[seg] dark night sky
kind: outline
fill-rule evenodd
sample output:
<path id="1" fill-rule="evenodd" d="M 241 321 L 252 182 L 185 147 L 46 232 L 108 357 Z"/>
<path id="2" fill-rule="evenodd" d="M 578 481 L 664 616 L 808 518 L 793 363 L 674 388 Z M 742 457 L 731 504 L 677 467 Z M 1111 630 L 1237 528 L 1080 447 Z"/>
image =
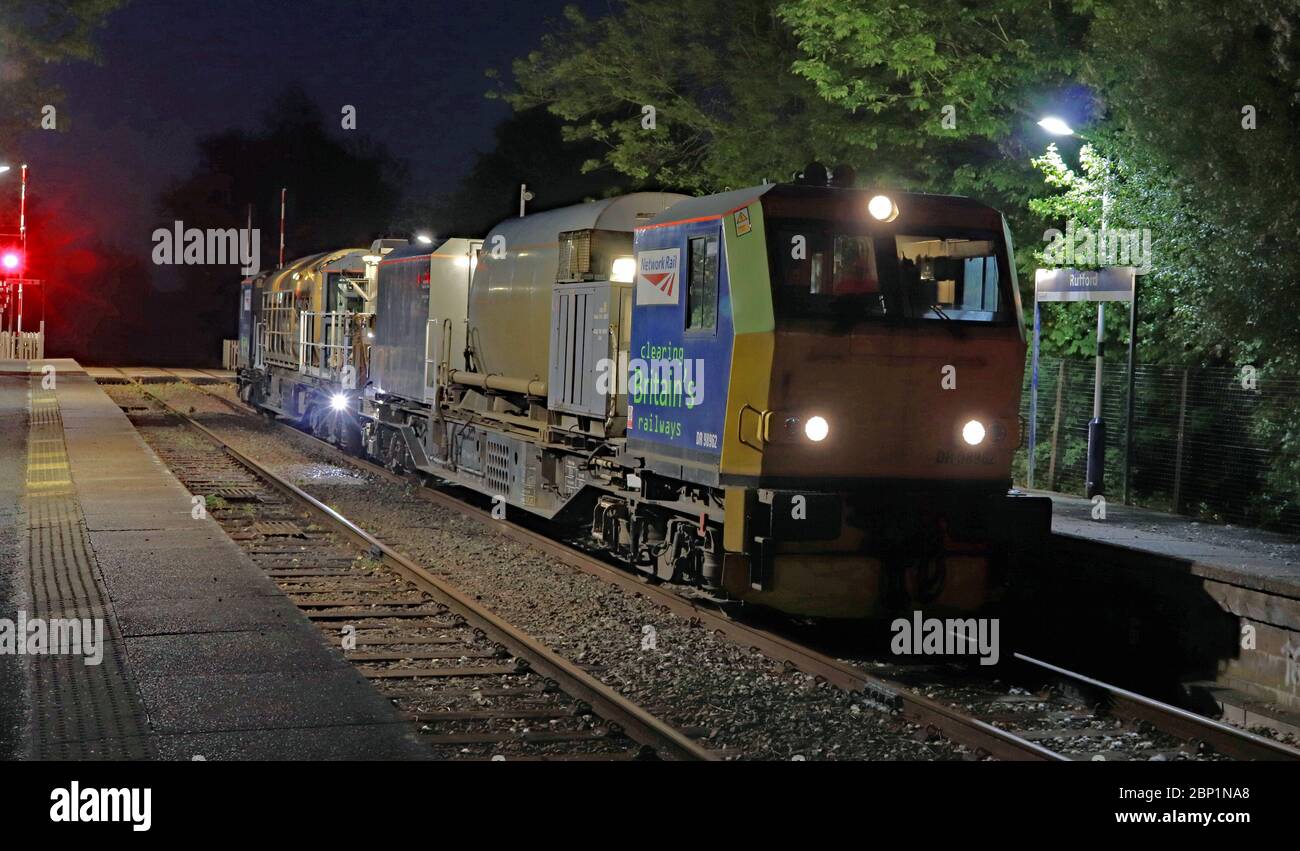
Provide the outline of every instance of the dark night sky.
<path id="1" fill-rule="evenodd" d="M 416 199 L 451 190 L 470 166 L 476 152 L 491 146 L 493 127 L 509 113 L 506 104 L 483 97 L 492 84 L 483 71 L 495 67 L 507 75 L 511 61 L 535 47 L 546 22 L 575 0 L 480 0 L 476 2 L 253 0 L 134 0 L 112 16 L 99 37 L 101 65 L 78 63 L 59 68 L 56 78 L 67 94 L 59 110 L 60 133 L 33 131 L 23 141 L 23 156 L 32 168 L 31 193 L 83 240 L 101 239 L 142 255 L 148 253 L 159 191 L 172 180 L 187 175 L 196 164 L 196 139 L 229 128 L 253 129 L 273 98 L 292 82 L 300 82 L 330 120 L 338 121 L 344 103 L 357 107 L 358 132 L 382 143 L 411 167 L 407 196 Z M 594 13 L 606 7 L 605 0 L 577 0 L 576 4 Z"/>

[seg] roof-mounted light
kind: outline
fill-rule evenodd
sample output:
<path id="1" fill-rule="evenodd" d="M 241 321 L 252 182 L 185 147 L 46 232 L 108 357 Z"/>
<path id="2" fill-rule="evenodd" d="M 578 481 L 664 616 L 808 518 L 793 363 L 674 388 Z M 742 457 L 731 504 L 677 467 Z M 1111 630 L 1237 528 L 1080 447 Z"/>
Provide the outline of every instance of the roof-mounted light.
<path id="1" fill-rule="evenodd" d="M 873 218 L 883 222 L 891 222 L 896 219 L 899 213 L 898 207 L 890 197 L 885 195 L 877 195 L 872 197 L 868 203 L 868 211 Z"/>

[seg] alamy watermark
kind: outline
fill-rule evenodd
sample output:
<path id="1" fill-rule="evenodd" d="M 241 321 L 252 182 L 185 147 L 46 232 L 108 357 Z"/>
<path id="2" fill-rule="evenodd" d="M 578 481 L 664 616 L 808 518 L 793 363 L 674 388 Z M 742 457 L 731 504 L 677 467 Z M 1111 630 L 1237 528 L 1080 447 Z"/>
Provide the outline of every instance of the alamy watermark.
<path id="1" fill-rule="evenodd" d="M 260 270 L 260 230 L 244 228 L 186 228 L 181 220 L 176 220 L 171 228 L 157 228 L 152 235 L 153 247 L 152 258 L 155 265 L 226 265 L 239 264 L 242 273 L 249 276 L 257 275 Z"/>
<path id="2" fill-rule="evenodd" d="M 0 618 L 0 655 L 81 655 L 85 665 L 99 665 L 103 659 L 103 619 L 27 618 L 27 612 L 19 610 L 16 619 Z"/>
<path id="3" fill-rule="evenodd" d="M 99 823 L 130 823 L 134 832 L 145 832 L 151 828 L 151 788 L 126 787 L 122 788 L 82 787 L 79 782 L 74 780 L 66 787 L 55 787 L 50 794 L 50 821 L 57 823 Z"/>
<path id="4" fill-rule="evenodd" d="M 684 348 L 677 346 L 652 346 L 648 344 L 642 347 L 641 357 L 629 361 L 627 353 L 620 353 L 617 363 L 612 359 L 602 358 L 596 366 L 596 391 L 601 394 L 627 394 L 632 402 L 691 409 L 700 406 L 704 400 L 704 364 L 702 358 L 686 358 Z"/>
<path id="5" fill-rule="evenodd" d="M 914 611 L 911 619 L 898 617 L 891 624 L 891 630 L 894 634 L 890 647 L 894 655 L 979 655 L 979 665 L 996 665 L 999 659 L 999 620 L 995 618 L 924 618 L 922 611 Z"/>
<path id="6" fill-rule="evenodd" d="M 1055 228 L 1044 231 L 1043 238 L 1048 244 L 1042 253 L 1045 265 L 1061 267 L 1134 266 L 1137 274 L 1148 274 L 1152 267 L 1152 237 L 1150 229 L 1103 228 L 1098 230 L 1087 226 L 1080 226 L 1072 219 L 1067 221 L 1065 232 Z"/>

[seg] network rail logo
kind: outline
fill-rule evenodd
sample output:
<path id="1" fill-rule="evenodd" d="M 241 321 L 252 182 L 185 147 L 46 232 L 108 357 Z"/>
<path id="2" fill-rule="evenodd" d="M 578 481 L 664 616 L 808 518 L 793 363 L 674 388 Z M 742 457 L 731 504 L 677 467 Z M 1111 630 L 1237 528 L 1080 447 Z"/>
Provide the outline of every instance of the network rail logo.
<path id="1" fill-rule="evenodd" d="M 55 619 L 29 618 L 26 612 L 19 610 L 16 619 L 0 618 L 0 655 L 81 655 L 85 665 L 96 666 L 102 662 L 104 649 L 103 636 L 103 619 Z"/>
<path id="2" fill-rule="evenodd" d="M 239 264 L 242 273 L 250 277 L 260 272 L 260 229 L 254 228 L 185 228 L 183 221 L 176 220 L 171 228 L 157 228 L 152 235 L 153 247 L 152 258 L 155 265 L 226 265 Z"/>
<path id="3" fill-rule="evenodd" d="M 636 296 L 638 305 L 677 305 L 680 301 L 680 289 L 677 285 L 680 262 L 680 250 L 676 248 L 655 250 L 645 250 L 638 253 L 637 286 Z"/>

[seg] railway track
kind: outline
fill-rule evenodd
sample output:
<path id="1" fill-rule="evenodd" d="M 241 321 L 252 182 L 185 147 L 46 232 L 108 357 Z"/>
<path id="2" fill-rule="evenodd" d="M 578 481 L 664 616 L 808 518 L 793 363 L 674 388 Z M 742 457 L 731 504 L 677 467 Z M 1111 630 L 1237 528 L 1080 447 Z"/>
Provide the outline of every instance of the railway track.
<path id="1" fill-rule="evenodd" d="M 468 597 L 404 555 L 388 547 L 338 513 L 226 443 L 222 438 L 140 385 L 141 392 L 187 429 L 161 428 L 142 421 L 142 410 L 127 410 L 159 456 L 192 493 L 205 496 L 207 511 L 379 692 L 392 701 L 404 717 L 413 722 L 436 755 L 445 759 L 621 760 L 626 759 L 714 760 L 721 758 Z"/>
<path id="2" fill-rule="evenodd" d="M 1014 655 L 1016 673 L 1046 683 L 1040 689 L 1008 694 L 1004 688 L 991 686 L 984 675 L 970 668 L 881 665 L 891 674 L 867 671 L 867 664 L 835 658 L 776 632 L 737 620 L 715 606 L 682 595 L 670 586 L 654 584 L 590 554 L 512 522 L 492 518 L 489 513 L 437 489 L 422 487 L 412 490 L 420 498 L 467 515 L 502 534 L 542 550 L 570 566 L 651 601 L 731 640 L 873 702 L 920 726 L 926 735 L 940 736 L 969 747 L 976 758 L 1053 761 L 1135 758 L 1131 749 L 1113 747 L 1126 738 L 1138 741 L 1141 758 L 1183 759 L 1300 760 L 1300 750 L 1018 653 Z M 335 446 L 281 422 L 280 427 L 327 447 L 355 468 L 407 486 L 411 480 L 372 463 L 343 453 Z M 199 385 L 189 385 L 241 414 L 255 415 L 254 410 Z"/>

